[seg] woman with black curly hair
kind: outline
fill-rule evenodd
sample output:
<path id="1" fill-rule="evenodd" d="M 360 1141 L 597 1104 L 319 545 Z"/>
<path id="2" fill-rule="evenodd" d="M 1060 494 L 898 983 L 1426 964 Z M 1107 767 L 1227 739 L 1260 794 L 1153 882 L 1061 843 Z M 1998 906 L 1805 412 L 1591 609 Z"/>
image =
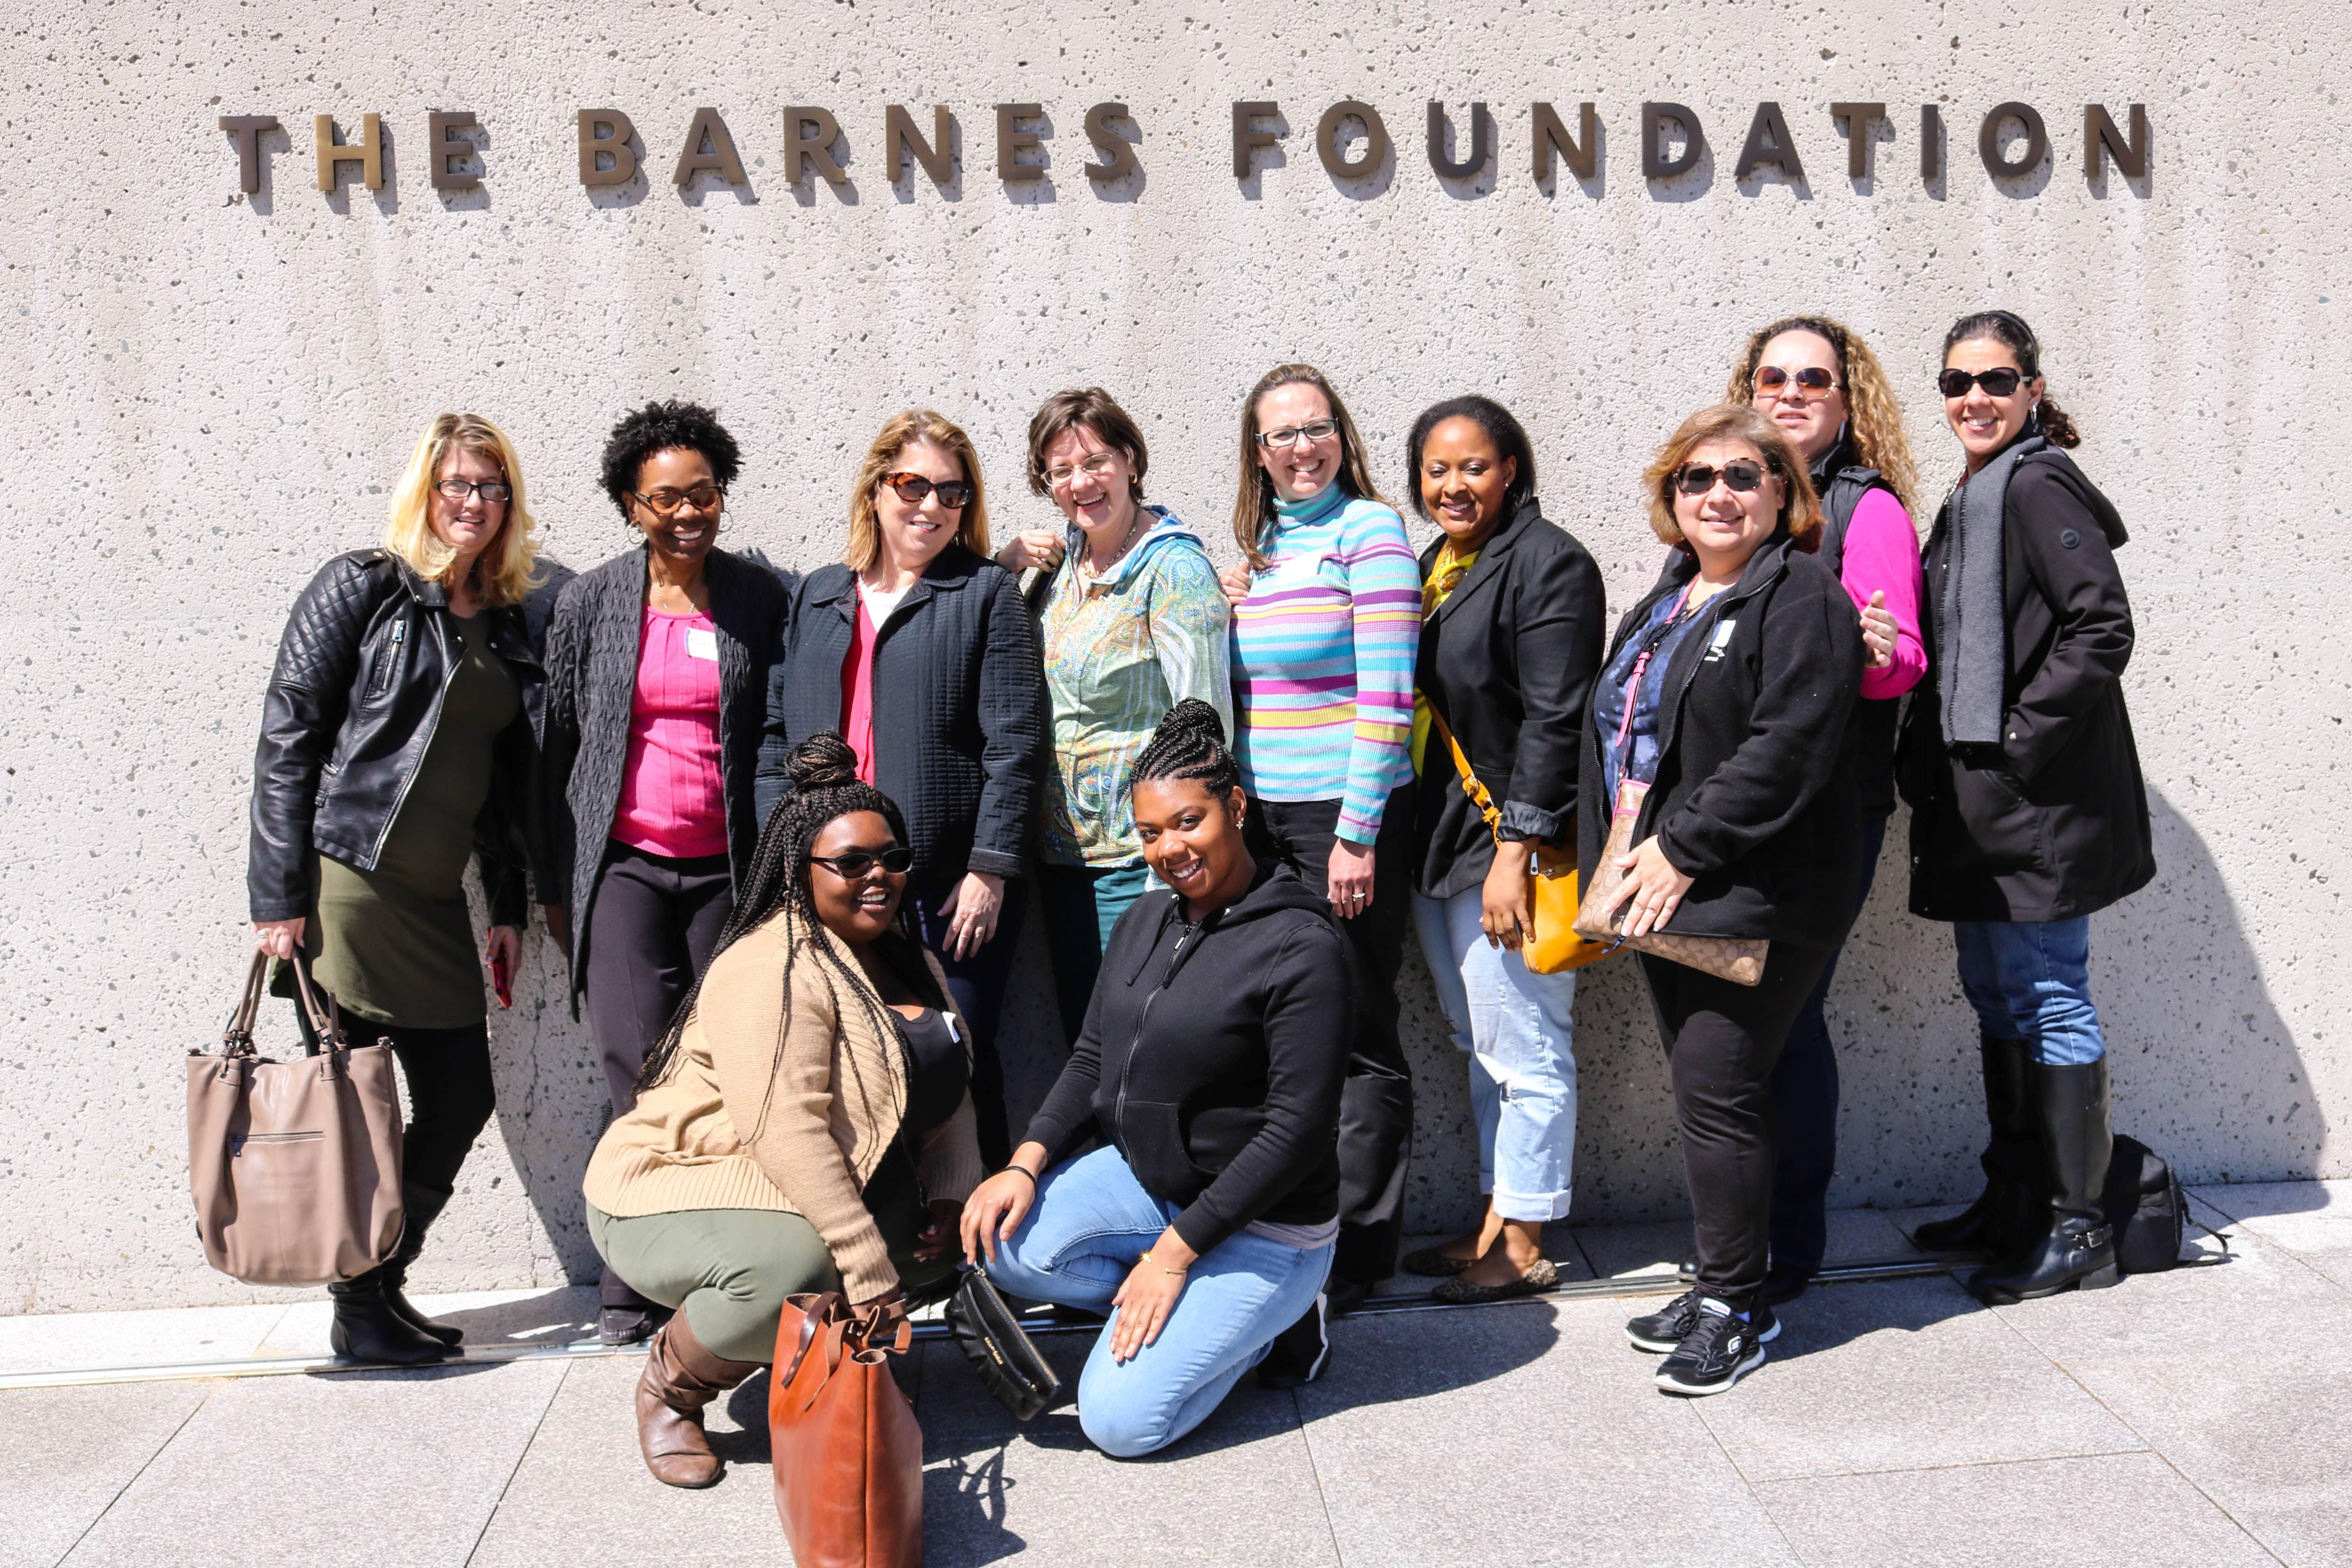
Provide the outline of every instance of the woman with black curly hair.
<path id="1" fill-rule="evenodd" d="M 794 789 L 767 820 L 717 954 L 643 1066 L 635 1107 L 605 1131 L 583 1183 L 592 1238 L 608 1265 L 648 1298 L 677 1310 L 656 1332 L 635 1394 L 642 1453 L 655 1478 L 677 1487 L 709 1486 L 719 1473 L 701 1425 L 703 1407 L 770 1361 L 783 1300 L 794 1293 L 839 1289 L 858 1308 L 890 1302 L 951 1272 L 961 1201 L 982 1176 L 970 1089 L 970 1039 L 937 959 L 916 939 L 903 915 L 911 850 L 898 805 L 856 776 L 856 756 L 829 731 L 801 742 L 786 762 Z"/>
<path id="2" fill-rule="evenodd" d="M 573 1008 L 583 991 L 615 1115 L 628 1111 L 646 1055 L 712 954 L 760 834 L 752 796 L 769 672 L 782 644 L 789 606 L 787 586 L 767 567 L 716 548 L 727 489 L 740 468 L 737 442 L 707 407 L 677 401 L 652 403 L 620 420 L 604 448 L 602 482 L 639 544 L 565 585 L 547 637 L 546 805 L 559 885 L 543 892 L 568 943 Z M 654 1331 L 658 1310 L 608 1269 L 603 1280 L 600 1336 L 612 1344 L 636 1342 Z"/>

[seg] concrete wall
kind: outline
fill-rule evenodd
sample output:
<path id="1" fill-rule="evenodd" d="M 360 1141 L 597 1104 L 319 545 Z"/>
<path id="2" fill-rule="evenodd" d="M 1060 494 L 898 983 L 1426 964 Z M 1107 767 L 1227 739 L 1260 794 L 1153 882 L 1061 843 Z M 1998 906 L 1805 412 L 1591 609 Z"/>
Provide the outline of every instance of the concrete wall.
<path id="1" fill-rule="evenodd" d="M 1020 432 L 1042 395 L 1089 380 L 1112 387 L 1147 425 L 1154 498 L 1223 532 L 1239 392 L 1279 359 L 1318 361 L 1347 392 L 1390 486 L 1411 416 L 1436 396 L 1479 388 L 1509 401 L 1535 433 L 1549 512 L 1589 544 L 1622 605 L 1656 570 L 1633 477 L 1670 424 L 1718 392 L 1738 336 L 1790 308 L 1831 310 L 1867 333 L 1911 397 L 1912 434 L 1938 489 L 1956 467 L 1926 381 L 1948 321 L 1989 302 L 2019 308 L 2043 333 L 2053 389 L 2088 433 L 2080 458 L 2123 509 L 2141 643 L 2126 683 L 2146 759 L 2162 875 L 2095 924 L 2095 981 L 2116 1053 L 2118 1119 L 2200 1180 L 2346 1174 L 2352 1057 L 2344 1045 L 2347 658 L 2327 606 L 2345 598 L 2346 204 L 2336 72 L 2347 7 L 2315 0 L 2185 6 L 1338 5 L 744 4 L 301 5 L 194 0 L 175 9 L 67 5 L 10 22 L 0 173 L 0 361 L 12 434 L 10 563 L 0 602 L 0 1312 L 223 1300 L 257 1295 L 203 1267 L 184 1187 L 181 1055 L 215 1037 L 243 958 L 245 801 L 261 687 L 288 604 L 324 556 L 375 539 L 386 489 L 424 421 L 445 407 L 489 413 L 519 441 L 551 552 L 583 567 L 625 542 L 593 475 L 611 420 L 655 395 L 714 401 L 748 453 L 729 539 L 808 565 L 835 552 L 851 465 L 886 412 L 921 400 L 967 423 L 982 447 L 1003 529 L 1049 518 L 1017 485 Z M 1832 1001 L 1847 1081 L 1837 1202 L 1906 1205 L 1965 1194 L 1978 1124 L 1972 1025 L 1956 992 L 1947 932 L 1905 914 L 1901 820 Z M 556 1001 L 554 956 L 537 936 L 495 1042 L 502 1106 L 418 1279 L 428 1287 L 528 1285 L 589 1270 L 575 1181 L 604 1114 L 589 1040 Z M 1681 1187 L 1659 1051 L 1630 967 L 1612 961 L 1582 981 L 1578 1214 L 1601 1219 L 1674 1213 Z M 1423 1226 L 1458 1224 L 1475 1199 L 1463 1089 L 1415 958 L 1406 978 L 1423 1102 L 1413 1203 Z M 964 166 L 947 188 L 882 170 L 883 105 L 952 106 Z M 310 116 L 383 114 L 392 146 L 382 189 L 313 187 Z M 1606 156 L 1595 179 L 1528 177 L 1529 103 L 1598 103 Z M 1354 96 L 1381 110 L 1396 152 L 1369 180 L 1337 185 L 1313 150 L 1322 110 Z M 1496 170 L 1467 184 L 1430 173 L 1422 119 L 1428 100 L 1493 106 Z M 574 112 L 610 104 L 634 116 L 650 179 L 591 193 L 575 174 Z M 2081 106 L 2147 104 L 2154 161 L 2145 180 L 2084 178 Z M 2042 110 L 2054 150 L 2039 172 L 1996 184 L 1976 158 L 1978 120 L 2009 98 Z M 1641 177 L 1643 100 L 1690 103 L 1713 143 L 1696 173 L 1658 184 Z M 825 105 L 845 127 L 847 186 L 783 177 L 782 106 Z M 1141 172 L 1099 192 L 1083 175 L 1086 110 L 1114 99 L 1135 111 Z M 461 194 L 428 183 L 427 110 L 477 113 L 488 178 Z M 726 115 L 749 184 L 668 183 L 692 110 Z M 1051 1007 L 1034 930 L 1010 1026 L 1027 1094 L 1050 1069 Z M 1010 187 L 995 174 L 995 102 L 1045 106 L 1047 178 Z M 1811 179 L 1732 175 L 1751 113 L 1780 103 Z M 1230 102 L 1276 100 L 1287 132 L 1248 180 L 1231 174 Z M 1831 101 L 1886 101 L 1876 180 L 1850 181 Z M 277 114 L 252 197 L 217 115 Z M 1947 121 L 1945 174 L 1918 176 L 1918 105 Z"/>

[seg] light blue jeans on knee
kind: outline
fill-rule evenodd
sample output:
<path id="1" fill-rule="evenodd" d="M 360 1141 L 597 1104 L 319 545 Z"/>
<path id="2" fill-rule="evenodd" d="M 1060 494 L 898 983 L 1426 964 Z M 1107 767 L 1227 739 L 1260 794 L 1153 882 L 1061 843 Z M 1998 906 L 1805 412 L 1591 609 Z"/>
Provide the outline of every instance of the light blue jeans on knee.
<path id="1" fill-rule="evenodd" d="M 1491 1195 L 1498 1217 L 1529 1223 L 1563 1218 L 1570 1213 L 1576 1122 L 1576 1069 L 1572 1048 L 1573 972 L 1545 975 L 1530 972 L 1520 953 L 1491 947 L 1481 928 L 1482 888 L 1474 886 L 1442 900 L 1415 893 L 1413 905 L 1418 934 L 1454 1043 L 1470 1058 L 1470 1098 L 1478 1136 L 1480 1191 Z"/>
<path id="2" fill-rule="evenodd" d="M 1080 1378 L 1077 1399 L 1080 1426 L 1089 1438 L 1113 1458 L 1135 1458 L 1163 1448 L 1202 1423 L 1249 1370 L 1264 1359 L 1274 1339 L 1311 1307 L 1328 1273 L 1334 1247 L 1298 1248 L 1244 1231 L 1225 1239 L 1195 1263 L 1158 1339 L 1124 1364 L 1113 1361 L 1108 1330 L 1097 1339 Z M 1104 1146 L 1048 1171 L 1023 1223 L 986 1268 L 991 1279 L 1011 1296 L 1106 1312 L 1130 1269 L 1181 1209 L 1154 1198 L 1139 1184 L 1116 1149 Z"/>
<path id="3" fill-rule="evenodd" d="M 1958 968 L 1963 990 L 1988 1037 L 2025 1041 L 2033 1060 L 2044 1066 L 2086 1065 L 2105 1055 L 2102 1029 L 2087 989 L 2088 917 L 2050 922 L 1955 921 Z"/>

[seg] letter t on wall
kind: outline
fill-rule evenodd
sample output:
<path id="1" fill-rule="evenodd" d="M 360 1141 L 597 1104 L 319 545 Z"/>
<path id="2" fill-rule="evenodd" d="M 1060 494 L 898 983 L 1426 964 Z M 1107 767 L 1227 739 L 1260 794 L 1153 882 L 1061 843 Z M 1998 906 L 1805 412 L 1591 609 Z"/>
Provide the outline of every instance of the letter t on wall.
<path id="1" fill-rule="evenodd" d="M 1885 118 L 1885 104 L 1877 102 L 1833 102 L 1829 108 L 1833 120 L 1843 121 L 1848 142 L 1847 171 L 1849 178 L 1857 181 L 1872 178 L 1874 170 L 1874 140 L 1872 133 L 1876 122 Z"/>
<path id="2" fill-rule="evenodd" d="M 247 194 L 257 194 L 259 188 L 261 156 L 258 142 L 260 134 L 278 129 L 278 118 L 270 115 L 225 116 L 219 118 L 218 128 L 234 135 L 239 160 L 240 187 Z"/>

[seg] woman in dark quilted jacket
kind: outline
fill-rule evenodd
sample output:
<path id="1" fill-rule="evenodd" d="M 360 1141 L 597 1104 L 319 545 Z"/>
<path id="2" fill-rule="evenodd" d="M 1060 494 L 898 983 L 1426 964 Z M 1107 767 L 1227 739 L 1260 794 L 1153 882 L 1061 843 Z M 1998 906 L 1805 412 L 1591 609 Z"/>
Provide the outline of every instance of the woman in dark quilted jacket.
<path id="1" fill-rule="evenodd" d="M 525 874 L 543 677 L 521 605 L 533 584 L 537 542 L 515 451 L 504 433 L 476 415 L 441 415 L 428 426 L 394 492 L 383 545 L 332 559 L 306 588 L 288 622 L 266 696 L 252 798 L 247 892 L 259 948 L 281 960 L 301 955 L 340 1003 L 352 1045 L 389 1045 L 401 1064 L 411 1100 L 402 1180 L 406 1227 L 394 1257 L 364 1276 L 331 1284 L 334 1352 L 361 1361 L 415 1365 L 443 1359 L 461 1338 L 460 1330 L 425 1319 L 404 1296 L 405 1276 L 493 1107 L 483 968 L 502 990 L 517 964 L 527 912 Z M 478 953 L 462 879 L 469 860 L 478 861 L 490 926 Z"/>

